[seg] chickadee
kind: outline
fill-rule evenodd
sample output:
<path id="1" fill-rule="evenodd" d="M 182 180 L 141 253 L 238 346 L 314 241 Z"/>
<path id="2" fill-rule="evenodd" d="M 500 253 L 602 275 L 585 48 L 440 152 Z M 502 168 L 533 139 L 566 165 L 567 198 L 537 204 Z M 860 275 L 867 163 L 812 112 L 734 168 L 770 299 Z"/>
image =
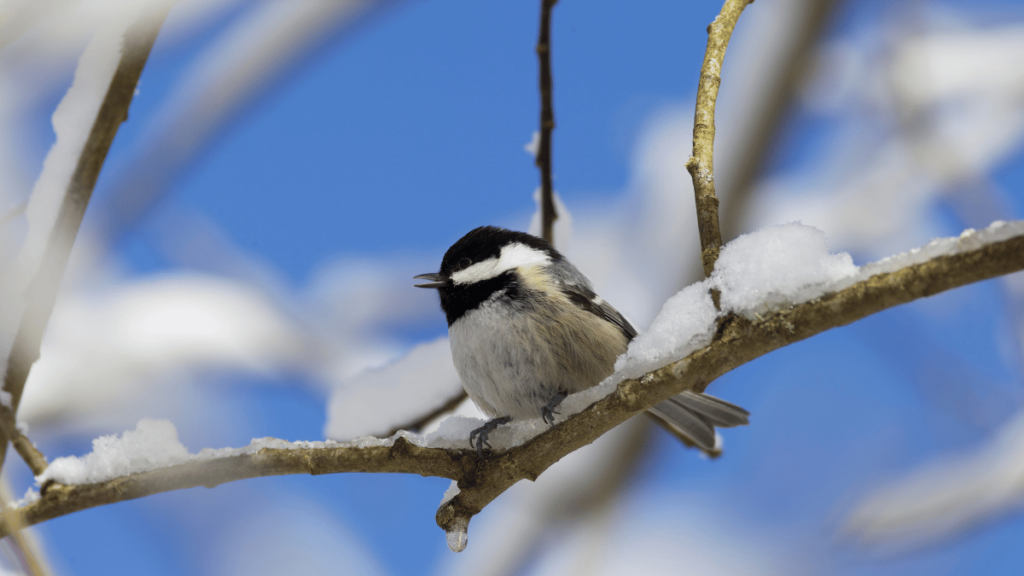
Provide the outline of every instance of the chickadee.
<path id="1" fill-rule="evenodd" d="M 481 453 L 489 432 L 512 420 L 540 417 L 552 425 L 556 407 L 568 395 L 592 387 L 611 374 L 617 357 L 624 353 L 637 332 L 621 314 L 595 293 L 588 279 L 547 242 L 532 235 L 489 226 L 474 229 L 448 248 L 438 272 L 414 276 L 428 281 L 415 287 L 437 289 L 447 321 L 454 364 L 470 399 L 493 420 L 470 434 L 470 443 Z M 704 394 L 687 391 L 649 409 L 648 413 L 687 444 L 717 456 L 714 426 L 727 427 L 748 424 L 748 412 L 738 406 Z"/>

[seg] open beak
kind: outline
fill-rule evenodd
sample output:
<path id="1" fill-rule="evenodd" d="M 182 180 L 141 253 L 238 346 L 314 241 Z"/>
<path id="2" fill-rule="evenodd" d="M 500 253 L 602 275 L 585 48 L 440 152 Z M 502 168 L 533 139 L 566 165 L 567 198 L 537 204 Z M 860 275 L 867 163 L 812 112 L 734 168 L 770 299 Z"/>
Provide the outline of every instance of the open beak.
<path id="1" fill-rule="evenodd" d="M 448 284 L 449 278 L 439 273 L 428 273 L 415 276 L 414 279 L 422 279 L 429 280 L 432 282 L 421 284 L 415 284 L 414 287 L 438 289 Z"/>

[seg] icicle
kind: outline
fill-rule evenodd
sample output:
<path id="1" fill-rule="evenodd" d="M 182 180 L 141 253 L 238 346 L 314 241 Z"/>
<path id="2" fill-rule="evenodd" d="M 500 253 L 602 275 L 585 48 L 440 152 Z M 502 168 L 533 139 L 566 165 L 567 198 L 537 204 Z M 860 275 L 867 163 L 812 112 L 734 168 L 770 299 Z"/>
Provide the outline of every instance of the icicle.
<path id="1" fill-rule="evenodd" d="M 446 538 L 448 546 L 450 550 L 457 553 L 462 551 L 466 548 L 468 541 L 468 529 L 469 517 L 457 517 L 451 523 L 446 531 Z"/>
<path id="2" fill-rule="evenodd" d="M 448 546 L 450 550 L 457 553 L 462 551 L 466 548 L 468 541 L 468 535 L 466 529 L 459 529 L 446 532 L 446 538 Z"/>

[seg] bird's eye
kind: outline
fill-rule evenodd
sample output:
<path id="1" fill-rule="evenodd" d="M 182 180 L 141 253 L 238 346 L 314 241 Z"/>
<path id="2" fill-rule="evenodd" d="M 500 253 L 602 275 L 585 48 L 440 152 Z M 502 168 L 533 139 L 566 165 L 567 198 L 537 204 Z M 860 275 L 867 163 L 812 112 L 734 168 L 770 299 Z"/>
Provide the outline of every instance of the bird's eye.
<path id="1" fill-rule="evenodd" d="M 468 267 L 472 264 L 472 260 L 469 258 L 463 258 L 458 262 L 458 266 L 457 267 L 459 271 Z"/>

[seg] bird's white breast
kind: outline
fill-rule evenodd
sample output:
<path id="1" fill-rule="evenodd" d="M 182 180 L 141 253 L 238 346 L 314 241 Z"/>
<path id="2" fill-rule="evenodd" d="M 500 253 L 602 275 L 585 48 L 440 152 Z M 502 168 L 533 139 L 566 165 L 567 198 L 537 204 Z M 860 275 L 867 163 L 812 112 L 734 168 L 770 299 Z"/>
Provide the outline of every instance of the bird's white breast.
<path id="1" fill-rule="evenodd" d="M 588 312 L 551 298 L 534 300 L 528 313 L 520 303 L 512 302 L 502 294 L 497 294 L 477 308 L 466 313 L 450 326 L 449 333 L 454 364 L 471 399 L 490 417 L 512 416 L 515 420 L 540 417 L 542 408 L 560 392 L 574 393 L 595 385 L 612 372 L 615 358 L 626 349 L 626 340 L 613 325 Z"/>

